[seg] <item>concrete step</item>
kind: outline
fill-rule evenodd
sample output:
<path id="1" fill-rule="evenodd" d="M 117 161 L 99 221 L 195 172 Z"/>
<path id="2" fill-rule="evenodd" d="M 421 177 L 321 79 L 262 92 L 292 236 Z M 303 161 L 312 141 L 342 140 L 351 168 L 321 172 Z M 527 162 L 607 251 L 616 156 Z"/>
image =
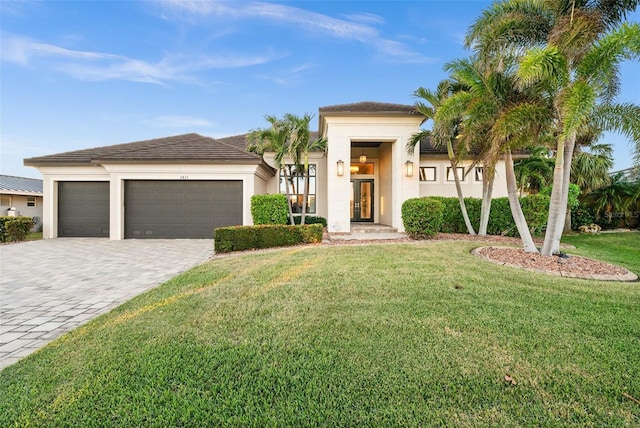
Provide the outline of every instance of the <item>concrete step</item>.
<path id="1" fill-rule="evenodd" d="M 398 233 L 397 228 L 392 227 L 387 225 L 377 224 L 372 224 L 352 223 L 350 229 L 351 234 L 368 233 L 381 234 L 388 233 Z"/>

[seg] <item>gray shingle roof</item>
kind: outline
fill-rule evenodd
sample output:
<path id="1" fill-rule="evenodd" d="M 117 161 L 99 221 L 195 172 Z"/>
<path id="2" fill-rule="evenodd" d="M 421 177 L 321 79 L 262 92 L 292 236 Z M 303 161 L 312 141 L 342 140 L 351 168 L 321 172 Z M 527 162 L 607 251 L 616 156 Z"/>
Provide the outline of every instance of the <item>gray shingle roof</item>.
<path id="1" fill-rule="evenodd" d="M 43 181 L 38 179 L 19 177 L 4 175 L 0 175 L 0 193 L 5 192 L 20 193 L 42 195 L 43 189 Z"/>
<path id="2" fill-rule="evenodd" d="M 319 109 L 321 115 L 328 113 L 381 113 L 404 114 L 402 115 L 411 114 L 419 114 L 412 105 L 397 104 L 366 101 L 364 102 L 326 106 Z"/>
<path id="3" fill-rule="evenodd" d="M 80 150 L 25 159 L 24 164 L 28 166 L 101 163 L 105 161 L 120 162 L 156 162 L 181 161 L 189 163 L 243 163 L 258 164 L 262 162 L 261 156 L 248 152 L 238 144 L 215 139 L 194 133 L 102 147 Z"/>

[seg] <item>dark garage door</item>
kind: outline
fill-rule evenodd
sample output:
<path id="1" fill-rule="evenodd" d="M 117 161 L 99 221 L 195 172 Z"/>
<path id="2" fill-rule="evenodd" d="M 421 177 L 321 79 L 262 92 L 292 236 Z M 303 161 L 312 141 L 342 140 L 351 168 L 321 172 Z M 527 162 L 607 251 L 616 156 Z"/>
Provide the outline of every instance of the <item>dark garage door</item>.
<path id="1" fill-rule="evenodd" d="M 125 182 L 125 238 L 213 238 L 213 228 L 242 224 L 242 181 L 155 181 L 131 180 Z"/>
<path id="2" fill-rule="evenodd" d="M 109 237 L 109 182 L 58 182 L 58 237 Z"/>

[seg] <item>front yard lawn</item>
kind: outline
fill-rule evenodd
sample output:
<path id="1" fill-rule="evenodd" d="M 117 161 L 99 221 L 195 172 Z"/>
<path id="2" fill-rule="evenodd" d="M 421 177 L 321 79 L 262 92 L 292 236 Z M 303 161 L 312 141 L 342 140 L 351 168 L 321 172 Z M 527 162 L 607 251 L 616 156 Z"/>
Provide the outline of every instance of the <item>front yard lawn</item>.
<path id="1" fill-rule="evenodd" d="M 0 426 L 479 426 L 638 426 L 640 419 L 640 390 L 640 283 L 611 283 L 554 277 L 498 266 L 471 256 L 472 242 L 433 241 L 416 243 L 303 247 L 217 258 L 189 271 L 77 329 L 0 373 Z M 622 237 L 606 235 L 595 245 L 576 236 L 574 253 L 619 263 L 638 274 L 640 267 L 637 233 Z"/>

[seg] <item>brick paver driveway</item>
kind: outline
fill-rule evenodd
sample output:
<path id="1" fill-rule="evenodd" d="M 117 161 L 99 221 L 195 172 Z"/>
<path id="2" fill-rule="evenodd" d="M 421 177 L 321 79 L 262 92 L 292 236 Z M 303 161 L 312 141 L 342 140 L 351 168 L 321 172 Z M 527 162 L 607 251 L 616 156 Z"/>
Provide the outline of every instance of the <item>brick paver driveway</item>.
<path id="1" fill-rule="evenodd" d="M 0 246 L 0 369 L 29 354 L 53 339 L 97 316 L 186 270 L 209 259 L 213 254 L 213 240 L 132 240 L 114 241 L 96 238 L 62 238 Z"/>

